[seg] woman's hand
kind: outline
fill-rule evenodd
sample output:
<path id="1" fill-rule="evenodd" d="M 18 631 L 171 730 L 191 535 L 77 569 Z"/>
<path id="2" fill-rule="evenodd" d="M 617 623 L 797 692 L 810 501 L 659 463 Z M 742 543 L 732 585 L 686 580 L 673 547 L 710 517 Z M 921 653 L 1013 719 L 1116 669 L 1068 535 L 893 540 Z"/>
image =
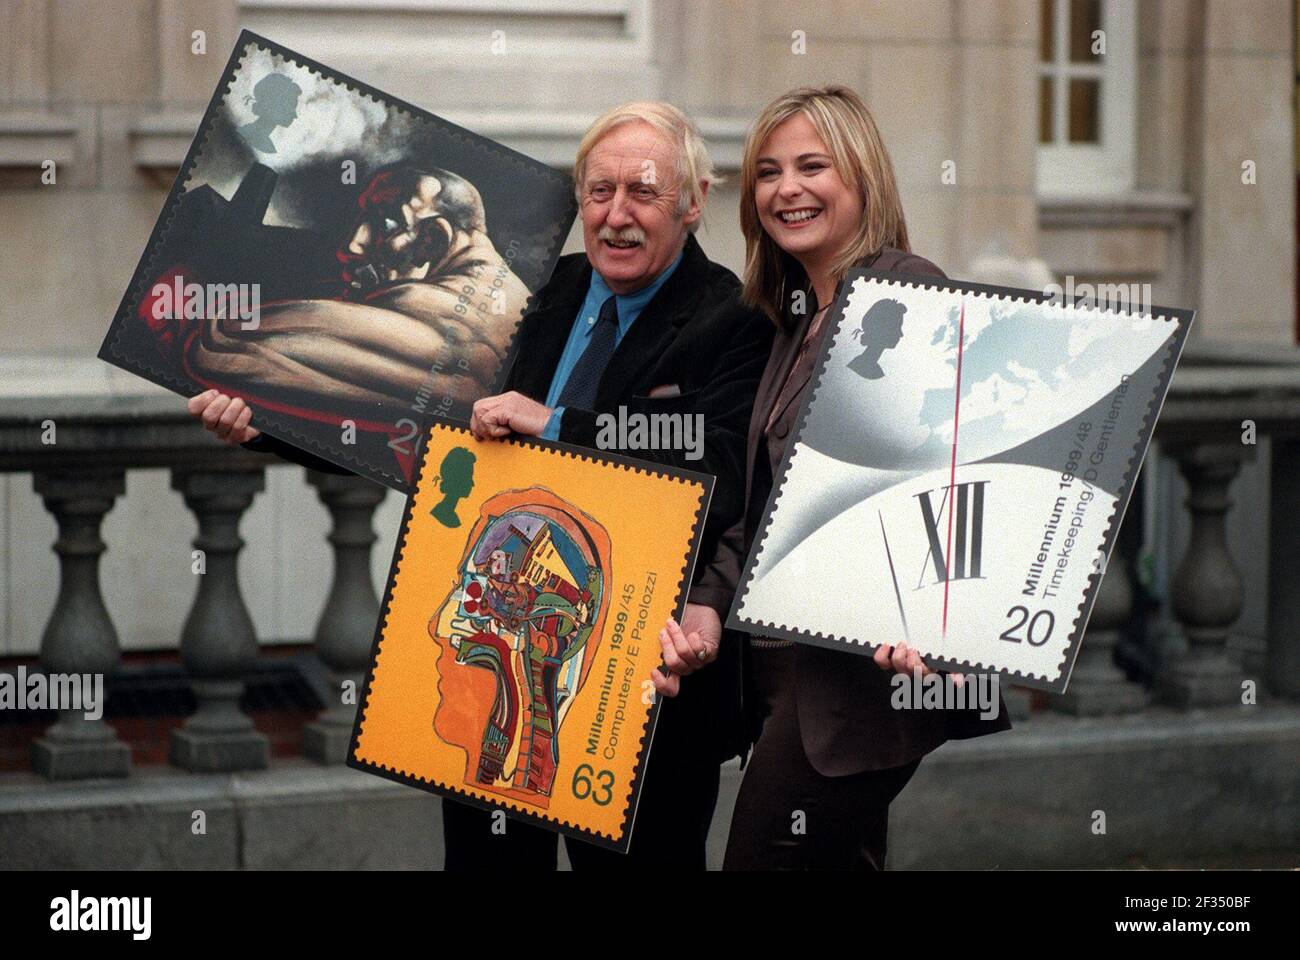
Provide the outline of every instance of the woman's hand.
<path id="1" fill-rule="evenodd" d="M 907 675 L 919 670 L 921 677 L 942 672 L 929 667 L 914 648 L 909 648 L 904 642 L 892 647 L 883 645 L 877 649 L 873 655 L 873 659 L 877 666 L 886 671 L 893 670 L 898 673 Z M 965 677 L 960 673 L 952 674 L 954 682 L 958 686 L 963 685 Z"/>
<path id="2" fill-rule="evenodd" d="M 680 678 L 696 671 L 716 659 L 721 640 L 722 626 L 717 612 L 710 607 L 688 603 L 680 625 L 670 617 L 659 635 L 665 664 L 670 672 L 666 677 L 659 669 L 652 672 L 651 677 L 657 692 L 665 696 L 676 696 L 680 689 Z"/>
<path id="3" fill-rule="evenodd" d="M 213 389 L 188 399 L 187 404 L 188 412 L 201 420 L 205 428 L 212 432 L 220 439 L 231 445 L 237 445 L 253 440 L 261 433 L 258 429 L 250 426 L 253 411 L 240 397 L 232 398 Z"/>

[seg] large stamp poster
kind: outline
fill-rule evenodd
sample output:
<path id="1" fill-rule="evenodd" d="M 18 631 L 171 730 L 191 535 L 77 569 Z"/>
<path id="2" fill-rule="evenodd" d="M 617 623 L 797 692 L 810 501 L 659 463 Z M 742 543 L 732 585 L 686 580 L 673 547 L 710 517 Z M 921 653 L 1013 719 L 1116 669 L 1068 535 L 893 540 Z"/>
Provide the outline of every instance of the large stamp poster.
<path id="1" fill-rule="evenodd" d="M 349 763 L 360 769 L 518 817 L 610 847 L 626 851 L 658 707 L 650 677 L 662 661 L 658 634 L 668 616 L 680 615 L 711 493 L 712 477 L 537 440 L 477 441 L 463 427 L 432 425 L 398 542 Z"/>
<path id="2" fill-rule="evenodd" d="M 1193 316 L 1189 311 L 1160 308 L 1132 312 L 1066 304 L 1039 293 L 852 270 L 829 317 L 831 323 L 729 619 L 732 627 L 866 654 L 905 641 L 937 668 L 999 672 L 1020 683 L 1059 692 L 1065 689 L 1101 578 Z"/>
<path id="3" fill-rule="evenodd" d="M 187 396 L 212 387 L 244 399 L 253 407 L 255 427 L 401 491 L 407 490 L 426 420 L 467 417 L 474 400 L 499 390 L 528 300 L 548 278 L 577 210 L 570 177 L 246 31 L 237 43 L 103 345 L 99 357 Z"/>

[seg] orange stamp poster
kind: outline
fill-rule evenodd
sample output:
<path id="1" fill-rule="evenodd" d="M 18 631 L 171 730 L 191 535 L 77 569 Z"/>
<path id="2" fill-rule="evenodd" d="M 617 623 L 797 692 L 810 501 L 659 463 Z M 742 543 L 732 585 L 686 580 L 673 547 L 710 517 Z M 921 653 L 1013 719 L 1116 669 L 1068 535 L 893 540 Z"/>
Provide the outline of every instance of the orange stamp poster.
<path id="1" fill-rule="evenodd" d="M 658 706 L 650 678 L 662 661 L 658 633 L 668 616 L 680 616 L 712 487 L 712 477 L 543 440 L 478 441 L 463 427 L 440 423 L 430 429 L 398 540 L 348 764 L 354 767 L 625 851 L 630 837 Z"/>

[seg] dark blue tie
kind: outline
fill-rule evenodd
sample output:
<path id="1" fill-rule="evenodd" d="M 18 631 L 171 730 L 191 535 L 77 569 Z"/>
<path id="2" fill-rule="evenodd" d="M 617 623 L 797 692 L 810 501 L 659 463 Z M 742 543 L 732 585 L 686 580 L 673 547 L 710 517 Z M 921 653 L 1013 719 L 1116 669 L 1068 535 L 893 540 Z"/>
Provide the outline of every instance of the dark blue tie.
<path id="1" fill-rule="evenodd" d="M 616 297 L 611 295 L 603 304 L 586 348 L 575 365 L 561 393 L 557 405 L 582 409 L 593 409 L 600 380 L 615 350 L 618 321 Z"/>

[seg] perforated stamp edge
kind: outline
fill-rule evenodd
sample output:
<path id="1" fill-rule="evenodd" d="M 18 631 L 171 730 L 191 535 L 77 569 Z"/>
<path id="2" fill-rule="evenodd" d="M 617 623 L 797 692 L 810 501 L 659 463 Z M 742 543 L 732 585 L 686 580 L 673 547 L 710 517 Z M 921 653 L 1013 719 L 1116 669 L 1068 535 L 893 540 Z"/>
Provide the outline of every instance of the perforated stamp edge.
<path id="1" fill-rule="evenodd" d="M 633 774 L 624 793 L 625 816 L 618 834 L 595 831 L 561 817 L 548 815 L 512 798 L 489 799 L 406 770 L 357 756 L 360 735 L 363 731 L 370 690 L 389 619 L 392 592 L 403 562 L 415 497 L 426 468 L 429 443 L 424 443 L 398 536 L 374 640 L 366 681 L 358 705 L 347 765 L 485 809 L 505 809 L 530 822 L 565 828 L 564 832 L 596 844 L 625 852 L 630 839 L 646 765 L 661 702 L 657 695 L 637 738 Z M 532 447 L 561 457 L 662 478 L 699 487 L 699 497 L 691 524 L 692 536 L 677 573 L 675 588 L 677 617 L 681 615 L 691 574 L 698 559 L 699 547 L 712 490 L 712 478 L 645 461 L 529 437 L 518 437 L 500 442 Z M 430 437 L 439 430 L 472 437 L 465 427 L 439 422 L 425 430 Z"/>
<path id="2" fill-rule="evenodd" d="M 1126 318 L 1140 324 L 1157 319 L 1175 324 L 1173 331 L 1156 353 L 1163 353 L 1162 369 L 1139 426 L 1137 439 L 1128 451 L 1119 496 L 1102 530 L 1102 547 L 1108 562 L 1158 415 L 1162 407 L 1177 360 L 1192 321 L 1192 312 L 1153 306 L 1150 311 L 1091 307 L 1081 303 L 1056 303 L 1051 297 L 1031 291 L 869 270 L 857 272 L 856 276 L 887 287 L 945 290 L 970 297 L 1041 306 L 1050 301 L 1067 322 L 1072 314 Z M 851 284 L 846 281 L 834 308 L 834 328 L 826 340 L 791 435 L 777 481 L 759 527 L 763 534 L 748 557 L 727 624 L 731 628 L 775 635 L 851 652 L 878 646 L 846 636 L 807 630 L 792 625 L 741 616 L 739 612 L 749 591 L 757 561 L 765 548 L 771 517 L 784 493 L 790 465 L 799 452 L 798 440 L 821 386 L 830 349 L 842 325 Z M 995 672 L 1028 686 L 1063 692 L 1077 654 L 1105 567 L 1088 574 L 1055 675 L 1028 673 L 968 659 L 927 656 L 927 662 L 940 667 L 974 671 Z"/>
<path id="3" fill-rule="evenodd" d="M 195 392 L 198 386 L 142 358 L 124 356 L 117 346 L 124 326 L 135 313 L 155 272 L 157 259 L 171 229 L 177 204 L 189 189 L 195 169 L 208 144 L 213 124 L 240 70 L 255 48 L 354 92 L 362 98 L 392 109 L 413 120 L 432 124 L 446 136 L 477 148 L 514 167 L 520 175 L 555 186 L 568 184 L 570 178 L 526 156 L 494 142 L 248 30 L 242 30 L 158 218 L 142 256 L 98 354 L 100 358 L 184 395 Z M 343 460 L 345 465 L 402 493 L 412 489 L 397 470 L 356 457 L 345 444 L 327 445 L 295 428 L 290 421 L 269 410 L 257 408 L 256 417 L 271 435 L 283 437 L 305 450 L 330 460 Z M 511 341 L 493 377 L 494 386 L 488 393 L 496 392 L 504 381 L 522 321 L 537 300 L 537 295 L 553 270 L 574 217 L 568 217 L 565 226 L 556 225 L 547 230 L 544 247 L 546 252 L 535 288 L 515 320 Z M 418 425 L 420 434 L 431 417 L 423 417 Z"/>

